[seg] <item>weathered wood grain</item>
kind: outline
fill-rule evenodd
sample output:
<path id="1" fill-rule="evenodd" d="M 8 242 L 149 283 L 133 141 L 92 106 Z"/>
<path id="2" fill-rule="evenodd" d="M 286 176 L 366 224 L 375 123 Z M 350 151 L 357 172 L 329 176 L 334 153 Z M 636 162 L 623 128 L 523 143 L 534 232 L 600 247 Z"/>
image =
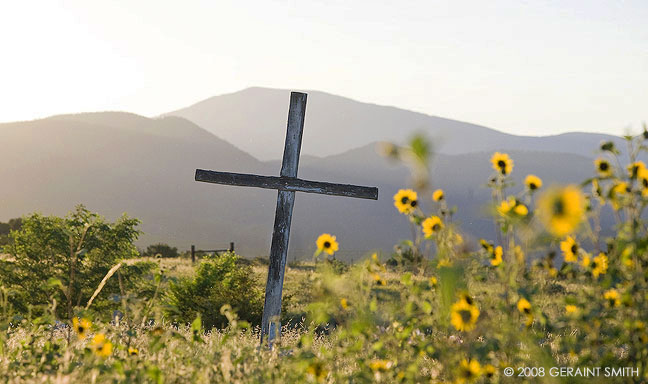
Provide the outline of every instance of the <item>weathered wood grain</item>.
<path id="1" fill-rule="evenodd" d="M 374 187 L 369 187 L 304 180 L 297 178 L 297 174 L 302 140 L 307 97 L 305 93 L 291 92 L 286 137 L 281 172 L 279 177 L 213 171 L 197 169 L 195 175 L 195 181 L 229 185 L 255 187 L 278 190 L 278 194 L 268 273 L 262 322 L 261 343 L 266 335 L 268 339 L 268 344 L 271 348 L 273 339 L 279 336 L 281 328 L 280 320 L 281 310 L 282 292 L 289 240 L 291 221 L 295 197 L 295 192 L 302 192 L 378 200 L 378 189 Z M 192 261 L 195 256 L 195 249 L 192 245 Z"/>
<path id="2" fill-rule="evenodd" d="M 378 188 L 313 181 L 290 177 L 263 176 L 246 174 L 212 171 L 208 170 L 197 169 L 195 175 L 196 181 L 228 185 L 255 187 L 269 189 L 275 189 L 287 191 L 313 193 L 367 199 L 377 200 L 378 196 Z"/>

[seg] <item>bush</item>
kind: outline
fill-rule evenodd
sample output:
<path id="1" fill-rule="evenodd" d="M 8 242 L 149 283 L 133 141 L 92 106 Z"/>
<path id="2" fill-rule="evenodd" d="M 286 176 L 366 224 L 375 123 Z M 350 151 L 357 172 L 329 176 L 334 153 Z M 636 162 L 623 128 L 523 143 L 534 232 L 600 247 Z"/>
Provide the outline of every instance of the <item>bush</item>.
<path id="1" fill-rule="evenodd" d="M 245 320 L 253 324 L 260 324 L 261 320 L 263 304 L 263 296 L 251 267 L 238 263 L 239 258 L 234 252 L 228 252 L 218 257 L 205 258 L 199 265 L 193 278 L 186 278 L 170 284 L 167 300 L 167 315 L 179 323 L 188 323 L 195 319 L 197 314 L 201 314 L 204 327 L 208 329 L 215 327 L 224 328 L 228 323 L 227 317 L 220 312 L 222 305 L 229 304 L 238 315 L 240 319 Z"/>
<path id="2" fill-rule="evenodd" d="M 9 300 L 12 306 L 23 313 L 27 313 L 30 307 L 46 305 L 54 300 L 58 303 L 56 314 L 59 318 L 71 318 L 75 307 L 85 305 L 109 270 L 123 259 L 136 256 L 137 252 L 133 243 L 140 233 L 136 228 L 140 220 L 124 216 L 113 223 L 79 205 L 65 217 L 47 216 L 35 213 L 23 219 L 19 230 L 12 230 L 7 251 L 12 255 L 11 259 L 0 261 L 0 284 L 10 289 Z M 140 289 L 144 272 L 150 271 L 151 265 L 123 266 L 120 271 L 125 289 Z M 120 295 L 120 287 L 116 279 L 110 279 L 102 291 L 101 298 Z M 113 300 L 113 305 L 103 306 L 117 308 L 119 300 Z"/>
<path id="3" fill-rule="evenodd" d="M 161 243 L 153 244 L 148 246 L 146 250 L 143 254 L 143 256 L 153 257 L 170 258 L 174 258 L 179 257 L 179 253 L 177 247 L 172 247 L 167 244 Z"/>

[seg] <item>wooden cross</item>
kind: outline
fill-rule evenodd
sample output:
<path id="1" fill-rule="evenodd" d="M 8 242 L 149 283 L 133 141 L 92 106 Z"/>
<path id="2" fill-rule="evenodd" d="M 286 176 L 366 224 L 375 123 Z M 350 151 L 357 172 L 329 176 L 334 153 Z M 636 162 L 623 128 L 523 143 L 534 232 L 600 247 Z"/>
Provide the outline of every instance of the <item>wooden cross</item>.
<path id="1" fill-rule="evenodd" d="M 280 177 L 210 171 L 197 169 L 195 175 L 196 181 L 220 184 L 255 187 L 278 190 L 278 194 L 274 226 L 273 231 L 262 321 L 261 343 L 267 334 L 269 343 L 280 333 L 281 326 L 279 320 L 281 309 L 282 291 L 289 239 L 292 213 L 295 197 L 295 191 L 378 200 L 378 188 L 310 181 L 297 178 L 298 165 L 302 140 L 307 94 L 295 92 L 291 92 L 286 138 Z"/>

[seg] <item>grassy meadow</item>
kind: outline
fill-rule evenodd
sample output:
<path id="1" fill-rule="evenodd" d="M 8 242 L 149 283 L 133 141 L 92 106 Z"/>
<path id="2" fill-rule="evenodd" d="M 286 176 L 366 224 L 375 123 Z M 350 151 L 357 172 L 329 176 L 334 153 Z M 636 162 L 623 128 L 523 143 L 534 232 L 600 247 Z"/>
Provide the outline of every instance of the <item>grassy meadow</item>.
<path id="1" fill-rule="evenodd" d="M 335 251 L 344 247 L 331 232 L 312 240 L 318 249 L 311 262 L 288 265 L 285 278 L 281 336 L 271 348 L 259 344 L 259 329 L 267 267 L 263 260 L 248 260 L 231 253 L 206 257 L 193 264 L 187 257 L 142 257 L 132 244 L 137 237 L 137 220 L 125 217 L 111 223 L 81 207 L 64 218 L 26 215 L 20 229 L 12 231 L 0 267 L 0 376 L 8 383 L 144 382 L 163 383 L 266 383 L 270 382 L 365 383 L 514 383 L 635 383 L 648 382 L 648 229 L 643 210 L 648 204 L 648 170 L 641 158 L 648 132 L 628 139 L 628 162 L 611 143 L 601 143 L 600 156 L 592 165 L 592 177 L 581 184 L 550 186 L 534 175 L 526 175 L 524 185 L 513 186 L 514 159 L 503 153 L 492 154 L 492 174 L 484 176 L 483 185 L 492 191 L 492 201 L 483 203 L 493 217 L 494 239 L 473 239 L 452 221 L 456 208 L 442 188 L 432 188 L 429 176 L 430 145 L 419 136 L 403 147 L 384 145 L 384 154 L 411 167 L 413 188 L 399 190 L 393 201 L 403 220 L 393 225 L 410 225 L 413 234 L 387 254 L 372 254 L 350 266 L 335 259 Z M 606 212 L 614 216 L 615 228 L 601 228 L 601 218 Z"/>

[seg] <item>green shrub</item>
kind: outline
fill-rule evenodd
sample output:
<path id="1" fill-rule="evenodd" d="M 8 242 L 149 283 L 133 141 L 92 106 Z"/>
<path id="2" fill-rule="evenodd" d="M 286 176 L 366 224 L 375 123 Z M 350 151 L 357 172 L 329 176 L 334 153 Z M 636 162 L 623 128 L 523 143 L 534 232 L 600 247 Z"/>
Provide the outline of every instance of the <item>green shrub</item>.
<path id="1" fill-rule="evenodd" d="M 136 228 L 140 220 L 124 216 L 113 223 L 79 205 L 65 217 L 47 216 L 35 213 L 24 218 L 19 230 L 12 230 L 7 250 L 12 257 L 0 262 L 0 284 L 8 288 L 10 292 L 9 300 L 12 306 L 23 313 L 27 313 L 30 307 L 47 305 L 54 299 L 58 304 L 56 313 L 59 318 L 71 318 L 75 307 L 85 306 L 101 281 L 110 269 L 122 260 L 137 256 L 137 251 L 133 243 L 140 233 Z M 120 272 L 124 289 L 141 289 L 141 283 L 145 273 L 151 271 L 151 265 L 123 266 Z M 116 278 L 111 278 L 106 285 L 97 300 L 105 300 L 120 294 L 120 288 Z M 117 308 L 119 300 L 112 300 L 114 305 L 104 305 L 104 308 Z M 49 284 L 56 280 L 59 284 Z M 95 301 L 95 307 L 100 301 Z"/>
<path id="2" fill-rule="evenodd" d="M 163 243 L 159 243 L 157 244 L 153 244 L 148 246 L 146 250 L 143 252 L 142 256 L 154 257 L 169 258 L 174 258 L 179 256 L 178 248 L 172 247 L 167 244 Z"/>
<path id="3" fill-rule="evenodd" d="M 167 298 L 167 315 L 177 322 L 182 323 L 188 323 L 195 319 L 197 314 L 201 314 L 204 327 L 208 329 L 214 327 L 225 327 L 228 323 L 228 319 L 219 311 L 223 305 L 229 304 L 239 316 L 240 319 L 245 320 L 253 324 L 260 324 L 261 320 L 263 304 L 263 295 L 258 286 L 257 280 L 250 266 L 241 265 L 237 262 L 239 258 L 234 252 L 228 252 L 220 256 L 204 259 L 197 268 L 194 277 L 182 279 L 176 282 L 171 282 Z"/>

